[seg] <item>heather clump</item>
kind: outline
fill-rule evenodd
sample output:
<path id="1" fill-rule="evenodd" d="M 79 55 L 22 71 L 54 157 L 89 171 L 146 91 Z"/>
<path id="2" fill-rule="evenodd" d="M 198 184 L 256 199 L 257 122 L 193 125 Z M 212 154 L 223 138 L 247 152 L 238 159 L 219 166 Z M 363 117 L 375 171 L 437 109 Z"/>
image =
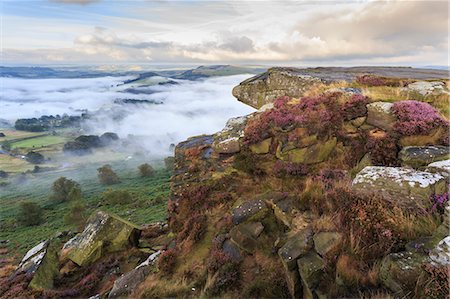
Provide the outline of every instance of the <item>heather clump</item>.
<path id="1" fill-rule="evenodd" d="M 401 135 L 411 136 L 412 135 L 426 135 L 431 133 L 435 129 L 442 126 L 448 126 L 448 124 L 438 113 L 433 107 L 426 103 L 411 100 L 396 102 L 392 108 L 393 113 L 395 114 L 398 120 L 394 125 L 394 130 Z"/>
<path id="2" fill-rule="evenodd" d="M 274 165 L 273 167 L 273 171 L 276 177 L 283 178 L 281 177 L 292 176 L 303 176 L 307 175 L 309 171 L 309 167 L 307 165 L 299 163 L 288 162 L 280 161 L 282 160 L 277 160 Z"/>
<path id="3" fill-rule="evenodd" d="M 369 103 L 368 98 L 360 94 L 353 94 L 350 99 L 343 104 L 341 109 L 345 120 L 350 120 L 363 116 L 367 114 L 367 109 L 366 105 Z"/>

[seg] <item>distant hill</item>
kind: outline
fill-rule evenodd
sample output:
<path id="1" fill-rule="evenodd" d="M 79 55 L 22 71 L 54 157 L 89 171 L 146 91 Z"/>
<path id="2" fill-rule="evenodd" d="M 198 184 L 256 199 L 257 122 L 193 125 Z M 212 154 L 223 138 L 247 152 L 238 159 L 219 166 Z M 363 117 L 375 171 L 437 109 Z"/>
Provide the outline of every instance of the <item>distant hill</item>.
<path id="1" fill-rule="evenodd" d="M 241 74 L 256 74 L 266 70 L 266 68 L 256 67 L 257 68 L 249 67 L 244 67 L 228 65 L 213 65 L 209 66 L 201 66 L 195 69 L 189 70 L 173 77 L 177 79 L 193 80 L 215 76 L 227 76 Z"/>

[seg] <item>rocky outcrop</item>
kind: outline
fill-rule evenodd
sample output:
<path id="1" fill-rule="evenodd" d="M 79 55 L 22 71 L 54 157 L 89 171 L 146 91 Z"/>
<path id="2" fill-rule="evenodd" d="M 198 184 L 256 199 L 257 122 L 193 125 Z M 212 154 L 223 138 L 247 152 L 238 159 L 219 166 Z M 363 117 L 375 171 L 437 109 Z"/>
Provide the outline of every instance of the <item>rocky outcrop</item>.
<path id="1" fill-rule="evenodd" d="M 115 215 L 100 211 L 90 217 L 83 232 L 71 239 L 63 247 L 61 257 L 66 257 L 75 263 L 80 266 L 85 266 L 94 262 L 106 254 L 124 249 L 130 246 L 137 246 L 141 228 Z"/>
<path id="2" fill-rule="evenodd" d="M 407 85 L 407 87 L 403 90 L 409 93 L 414 92 L 412 93 L 417 93 L 422 96 L 424 97 L 432 95 L 450 94 L 449 93 L 449 92 L 445 85 L 445 83 L 440 81 L 434 81 L 430 82 L 426 81 L 418 81 Z"/>
<path id="3" fill-rule="evenodd" d="M 272 102 L 277 98 L 281 96 L 300 97 L 310 88 L 315 84 L 323 82 L 321 79 L 299 73 L 297 69 L 293 68 L 272 68 L 260 75 L 255 76 L 242 82 L 233 89 L 232 93 L 238 100 L 248 105 L 258 109 L 267 104 Z"/>
<path id="4" fill-rule="evenodd" d="M 392 109 L 393 105 L 392 103 L 384 102 L 375 102 L 367 105 L 368 113 L 367 120 L 367 124 L 380 128 L 387 131 L 391 130 L 394 124 L 397 119 L 393 113 L 391 109 Z"/>

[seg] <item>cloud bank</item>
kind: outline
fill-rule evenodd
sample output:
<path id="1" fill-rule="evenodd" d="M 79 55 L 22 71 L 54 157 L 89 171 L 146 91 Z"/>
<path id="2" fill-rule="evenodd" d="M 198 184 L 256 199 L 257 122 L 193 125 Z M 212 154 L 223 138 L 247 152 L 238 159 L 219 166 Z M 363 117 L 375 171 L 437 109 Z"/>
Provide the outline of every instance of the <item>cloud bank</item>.
<path id="1" fill-rule="evenodd" d="M 128 86 L 115 86 L 127 78 L 121 77 L 107 77 L 91 79 L 29 79 L 3 78 L 4 93 L 0 101 L 0 109 L 3 118 L 12 120 L 17 118 L 30 117 L 38 117 L 44 114 L 60 114 L 67 113 L 71 115 L 77 113 L 77 109 L 97 110 L 93 118 L 85 124 L 86 133 L 101 134 L 108 131 L 115 132 L 122 138 L 126 138 L 131 135 L 136 136 L 131 140 L 136 140 L 135 145 L 141 146 L 153 156 L 164 157 L 171 153 L 170 144 L 175 144 L 186 139 L 191 136 L 214 133 L 222 129 L 229 118 L 248 114 L 254 111 L 254 109 L 237 101 L 231 94 L 231 88 L 252 75 L 237 75 L 235 76 L 211 78 L 201 81 L 180 81 L 179 85 L 154 86 L 146 88 L 151 94 L 134 94 L 123 92 Z M 150 100 L 163 103 L 159 105 L 151 104 L 144 104 L 140 105 L 128 104 L 119 105 L 113 103 L 117 99 L 129 99 Z"/>
<path id="2" fill-rule="evenodd" d="M 16 10 L 7 7 L 4 19 L 5 31 L 14 34 L 6 34 L 3 41 L 5 61 L 26 63 L 65 62 L 88 62 L 93 63 L 116 62 L 132 62 L 215 63 L 219 62 L 262 63 L 303 62 L 307 64 L 400 64 L 448 64 L 448 39 L 449 3 L 445 1 L 355 1 L 342 2 L 292 1 L 133 1 L 128 3 L 116 2 L 108 7 L 104 1 L 74 9 L 65 8 L 67 19 L 57 18 L 62 14 L 55 9 L 55 14 L 50 17 L 33 18 L 31 23 L 30 16 L 18 16 Z M 54 47 L 33 46 L 29 44 L 27 37 L 35 32 L 31 26 L 41 24 L 41 34 L 55 40 Z M 60 32 L 65 27 L 71 28 L 70 39 L 61 45 Z M 84 15 L 85 10 L 95 17 L 95 21 Z M 70 12 L 74 13 L 76 20 L 71 19 Z M 13 27 L 20 21 L 21 27 Z"/>

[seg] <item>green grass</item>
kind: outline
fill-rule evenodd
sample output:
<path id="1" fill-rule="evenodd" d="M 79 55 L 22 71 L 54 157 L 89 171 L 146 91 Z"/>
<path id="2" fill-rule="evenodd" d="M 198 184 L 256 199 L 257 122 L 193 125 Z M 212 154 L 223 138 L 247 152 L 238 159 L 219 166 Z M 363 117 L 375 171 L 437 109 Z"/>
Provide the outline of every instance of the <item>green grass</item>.
<path id="1" fill-rule="evenodd" d="M 45 147 L 49 146 L 63 143 L 67 141 L 67 138 L 60 136 L 46 135 L 48 136 L 46 136 L 31 138 L 15 142 L 11 144 L 12 149 L 19 148 L 24 148 L 29 149 Z"/>
<path id="2" fill-rule="evenodd" d="M 34 166 L 23 159 L 14 157 L 4 154 L 0 154 L 0 170 L 11 173 L 18 173 L 30 170 L 33 170 Z"/>
<path id="3" fill-rule="evenodd" d="M 164 220 L 166 216 L 167 200 L 169 193 L 169 186 L 170 172 L 164 169 L 157 169 L 154 177 L 140 177 L 136 168 L 143 161 L 129 161 L 125 162 L 110 163 L 121 179 L 121 183 L 110 186 L 103 186 L 98 182 L 96 170 L 101 164 L 94 164 L 86 165 L 82 170 L 76 169 L 56 172 L 32 174 L 27 174 L 28 180 L 21 185 L 13 184 L 0 189 L 0 240 L 8 240 L 7 248 L 10 250 L 8 255 L 20 259 L 25 252 L 42 240 L 50 237 L 63 230 L 77 230 L 72 226 L 64 223 L 64 217 L 69 211 L 70 203 L 56 203 L 49 200 L 52 182 L 62 176 L 75 180 L 80 183 L 83 193 L 83 198 L 89 214 L 99 210 L 112 212 L 138 225 Z M 30 227 L 22 227 L 15 223 L 19 205 L 23 201 L 30 201 L 38 203 L 44 210 L 45 222 L 38 226 Z M 125 189 L 135 194 L 134 201 L 130 203 L 113 205 L 102 202 L 101 197 L 102 192 L 109 188 L 114 189 Z"/>

